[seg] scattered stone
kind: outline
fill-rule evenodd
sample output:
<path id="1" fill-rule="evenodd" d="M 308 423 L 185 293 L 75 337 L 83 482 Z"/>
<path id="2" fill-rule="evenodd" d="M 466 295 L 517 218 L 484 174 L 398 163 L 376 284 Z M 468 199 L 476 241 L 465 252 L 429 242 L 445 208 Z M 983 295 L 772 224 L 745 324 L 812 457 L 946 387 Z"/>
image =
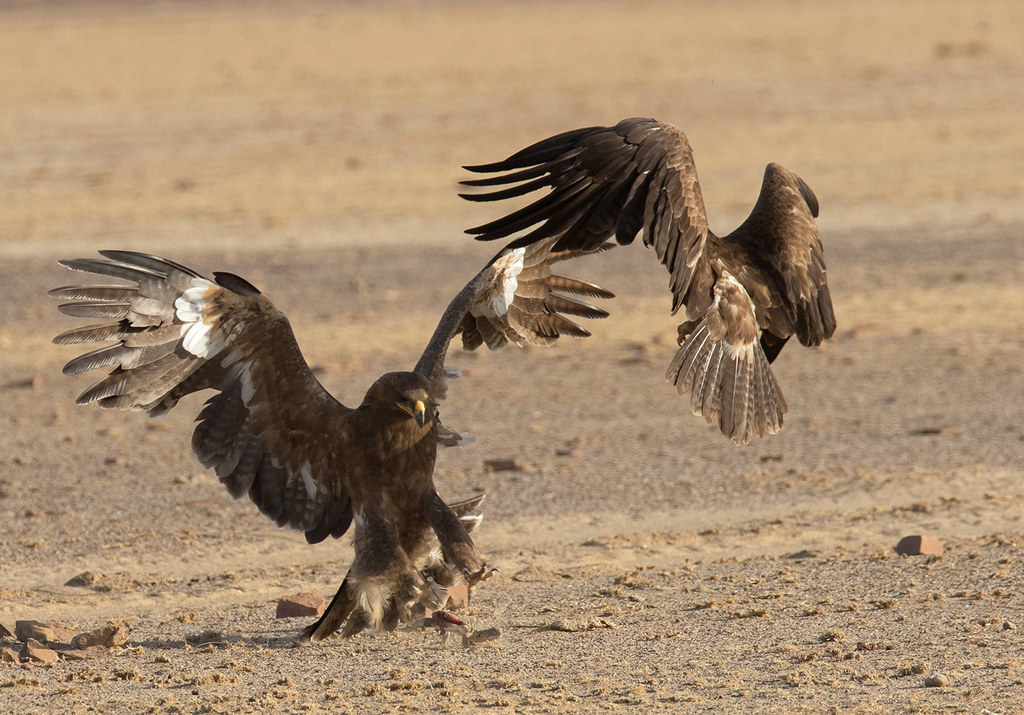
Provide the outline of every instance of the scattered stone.
<path id="1" fill-rule="evenodd" d="M 924 683 L 926 687 L 946 687 L 949 683 L 948 677 L 940 673 L 936 673 L 927 677 Z"/>
<path id="2" fill-rule="evenodd" d="M 86 571 L 75 576 L 65 582 L 65 586 L 78 587 L 85 587 L 94 585 L 102 578 L 102 574 Z"/>
<path id="3" fill-rule="evenodd" d="M 83 661 L 113 657 L 110 649 L 101 645 L 94 645 L 80 649 L 76 648 L 74 649 L 58 650 L 59 654 L 64 660 L 71 661 Z"/>
<path id="4" fill-rule="evenodd" d="M 468 607 L 469 603 L 469 589 L 468 585 L 464 580 L 447 588 L 447 599 L 445 608 L 453 610 L 458 610 Z"/>
<path id="5" fill-rule="evenodd" d="M 37 621 L 25 620 L 20 620 L 15 622 L 15 636 L 19 641 L 24 642 L 31 638 L 44 643 L 69 643 L 76 633 L 72 630 L 55 624 L 45 624 Z"/>
<path id="6" fill-rule="evenodd" d="M 1003 622 L 1002 627 L 1003 630 L 1017 630 L 1017 625 L 1013 622 L 1008 620 Z"/>
<path id="7" fill-rule="evenodd" d="M 43 663 L 52 663 L 57 661 L 59 657 L 56 651 L 45 646 L 40 642 L 34 638 L 28 638 L 25 643 L 20 653 L 20 658 Z"/>
<path id="8" fill-rule="evenodd" d="M 942 542 L 936 537 L 932 535 L 913 535 L 904 537 L 901 539 L 895 548 L 896 553 L 902 555 L 941 555 L 945 551 Z"/>
<path id="9" fill-rule="evenodd" d="M 321 596 L 310 593 L 298 593 L 283 597 L 279 600 L 276 610 L 276 618 L 286 618 L 319 616 L 323 614 L 327 606 L 326 602 Z"/>
<path id="10" fill-rule="evenodd" d="M 107 648 L 119 647 L 127 643 L 128 637 L 127 630 L 121 625 L 107 625 L 92 631 L 80 633 L 71 640 L 71 644 L 75 649 L 84 650 L 96 646 Z"/>
<path id="11" fill-rule="evenodd" d="M 568 618 L 560 619 L 543 627 L 542 630 L 551 630 L 565 632 L 582 632 L 599 629 L 618 629 L 618 625 L 604 618 L 598 617 L 583 617 L 579 618 Z"/>
<path id="12" fill-rule="evenodd" d="M 9 647 L 0 648 L 0 662 L 12 663 L 16 663 L 20 662 L 20 656 L 17 650 Z"/>
<path id="13" fill-rule="evenodd" d="M 821 634 L 818 638 L 819 642 L 840 642 L 846 640 L 846 633 L 839 629 L 829 629 Z"/>
<path id="14" fill-rule="evenodd" d="M 224 640 L 224 636 L 221 632 L 213 630 L 208 630 L 197 633 L 185 635 L 185 641 L 187 645 L 196 646 L 206 646 L 227 647 L 228 643 Z"/>
<path id="15" fill-rule="evenodd" d="M 818 557 L 818 553 L 810 550 L 802 550 L 791 554 L 787 554 L 785 558 L 795 560 L 813 559 Z"/>
<path id="16" fill-rule="evenodd" d="M 16 638 L 15 632 L 15 628 L 8 623 L 4 622 L 0 622 L 0 638 Z"/>
<path id="17" fill-rule="evenodd" d="M 959 427 L 955 425 L 944 425 L 940 426 L 930 426 L 911 430 L 910 435 L 921 436 L 937 435 L 941 436 L 952 435 L 959 433 Z"/>
<path id="18" fill-rule="evenodd" d="M 510 458 L 506 459 L 491 459 L 483 461 L 485 469 L 492 472 L 515 471 L 522 471 L 522 467 L 515 458 Z"/>
<path id="19" fill-rule="evenodd" d="M 879 642 L 870 642 L 860 641 L 857 643 L 856 650 L 860 651 L 891 650 L 893 646 Z"/>

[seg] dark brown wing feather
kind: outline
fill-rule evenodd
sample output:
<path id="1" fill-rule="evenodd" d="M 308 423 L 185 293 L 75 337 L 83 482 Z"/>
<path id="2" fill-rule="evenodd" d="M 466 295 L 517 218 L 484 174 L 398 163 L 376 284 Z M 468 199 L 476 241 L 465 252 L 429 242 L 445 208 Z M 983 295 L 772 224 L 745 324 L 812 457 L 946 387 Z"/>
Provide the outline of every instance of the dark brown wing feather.
<path id="1" fill-rule="evenodd" d="M 707 219 L 689 141 L 679 129 L 652 119 L 637 118 L 624 120 L 614 127 L 593 127 L 567 132 L 532 145 L 498 163 L 465 167 L 477 173 L 510 172 L 501 176 L 461 182 L 466 186 L 489 187 L 531 181 L 513 188 L 480 193 L 463 193 L 463 198 L 474 201 L 496 201 L 550 186 L 548 194 L 498 220 L 467 230 L 481 240 L 494 240 L 542 224 L 511 243 L 514 248 L 556 235 L 560 237 L 553 250 L 594 250 L 613 236 L 622 244 L 628 244 L 642 228 L 646 245 L 653 247 L 660 261 L 669 269 L 674 312 L 685 304 L 689 318 L 700 316 L 710 303 L 712 282 L 705 262 L 701 261 L 707 236 Z"/>
<path id="2" fill-rule="evenodd" d="M 552 251 L 558 237 L 552 237 L 521 248 L 507 247 L 491 260 L 449 303 L 414 371 L 431 379 L 432 395 L 441 400 L 446 393 L 444 360 L 451 340 L 461 333 L 464 349 L 471 351 L 483 344 L 494 350 L 511 342 L 521 345 L 550 345 L 560 336 L 587 337 L 590 332 L 565 316 L 593 319 L 606 317 L 608 312 L 570 296 L 610 299 L 614 294 L 591 283 L 552 273 L 552 264 L 586 253 L 606 250 L 603 244 L 592 250 Z"/>
<path id="3" fill-rule="evenodd" d="M 740 246 L 742 251 L 728 254 L 732 260 L 722 259 L 738 277 L 744 266 L 760 268 L 760 275 L 744 282 L 769 294 L 759 301 L 759 321 L 764 328 L 783 340 L 794 333 L 805 346 L 816 346 L 834 334 L 836 323 L 827 282 L 823 249 L 815 221 L 818 214 L 818 201 L 812 190 L 798 175 L 773 162 L 766 167 L 759 197 L 748 218 L 734 231 L 723 239 L 723 243 Z"/>
<path id="4" fill-rule="evenodd" d="M 103 251 L 104 259 L 75 259 L 61 262 L 70 269 L 129 281 L 119 286 L 70 286 L 50 291 L 58 299 L 72 301 L 61 306 L 63 313 L 111 321 L 68 331 L 54 338 L 60 344 L 116 341 L 72 360 L 64 367 L 67 374 L 112 367 L 112 371 L 78 397 L 79 405 L 97 401 L 102 407 L 141 410 L 155 416 L 172 408 L 184 395 L 210 388 L 216 390 L 199 415 L 191 445 L 202 464 L 213 469 L 235 498 L 248 494 L 262 512 L 277 523 L 305 531 L 310 543 L 344 534 L 353 517 L 344 475 L 346 433 L 344 422 L 352 411 L 331 397 L 315 379 L 300 352 L 286 317 L 250 284 L 232 274 L 217 274 L 214 282 L 177 263 L 151 255 L 122 251 Z"/>

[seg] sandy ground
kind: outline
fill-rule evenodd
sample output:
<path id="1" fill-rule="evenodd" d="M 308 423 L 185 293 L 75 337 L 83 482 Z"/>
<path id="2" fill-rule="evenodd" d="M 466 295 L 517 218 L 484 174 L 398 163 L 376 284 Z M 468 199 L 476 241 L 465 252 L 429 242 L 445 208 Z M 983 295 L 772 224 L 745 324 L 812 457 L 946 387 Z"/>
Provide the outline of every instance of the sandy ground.
<path id="1" fill-rule="evenodd" d="M 307 4 L 286 12 L 269 3 L 8 3 L 0 13 L 0 277 L 0 623 L 31 618 L 85 631 L 115 621 L 129 627 L 129 642 L 106 657 L 45 665 L 0 662 L 0 701 L 16 712 L 459 711 L 483 707 L 523 712 L 830 711 L 1011 712 L 1024 710 L 1024 572 L 1019 561 L 1024 509 L 1024 45 L 1024 6 L 1017 2 L 734 2 L 700 4 L 590 3 L 438 4 Z M 494 213 L 454 197 L 459 165 L 492 160 L 554 131 L 654 115 L 684 127 L 695 147 L 712 228 L 727 232 L 751 207 L 765 162 L 778 161 L 801 174 L 816 190 L 840 330 L 818 351 L 789 347 L 775 365 L 790 407 L 783 433 L 738 449 L 692 415 L 661 377 L 672 351 L 666 279 L 653 257 L 634 246 L 569 267 L 619 294 L 592 339 L 539 350 L 451 356 L 464 372 L 444 406 L 446 423 L 476 433 L 475 444 L 441 453 L 436 483 L 447 498 L 489 494 L 478 543 L 501 573 L 477 590 L 467 620 L 503 630 L 499 642 L 467 648 L 412 630 L 311 645 L 294 641 L 303 621 L 274 619 L 277 598 L 300 590 L 332 595 L 351 558 L 346 540 L 308 547 L 300 534 L 277 531 L 246 501 L 234 502 L 192 457 L 187 442 L 198 397 L 159 422 L 72 405 L 89 380 L 58 373 L 72 352 L 48 341 L 73 322 L 57 313 L 42 291 L 73 280 L 54 260 L 112 246 L 160 252 L 204 270 L 234 270 L 261 286 L 291 317 L 303 349 L 329 389 L 351 405 L 383 370 L 410 368 L 446 302 L 492 253 L 460 233 Z M 908 534 L 934 534 L 946 544 L 941 556 L 898 557 L 892 547 Z M 489 473 L 486 459 L 518 460 L 520 471 Z M 83 571 L 96 575 L 92 586 L 65 585 Z M 925 679 L 940 672 L 949 684 L 925 688 Z"/>

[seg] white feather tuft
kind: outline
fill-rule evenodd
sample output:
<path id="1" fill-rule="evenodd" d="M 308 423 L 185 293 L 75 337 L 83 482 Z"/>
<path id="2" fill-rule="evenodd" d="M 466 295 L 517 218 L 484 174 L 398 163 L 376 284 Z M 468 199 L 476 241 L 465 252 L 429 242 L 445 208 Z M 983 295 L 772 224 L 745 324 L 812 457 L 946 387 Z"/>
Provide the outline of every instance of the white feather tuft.
<path id="1" fill-rule="evenodd" d="M 359 581 L 356 585 L 359 606 L 369 617 L 371 627 L 378 630 L 384 619 L 385 605 L 392 596 L 393 589 L 388 585 L 371 578 Z"/>
<path id="2" fill-rule="evenodd" d="M 514 299 L 518 284 L 518 276 L 524 268 L 524 262 L 525 248 L 518 248 L 510 251 L 494 262 L 493 267 L 496 272 L 488 296 L 483 300 L 475 305 L 471 311 L 473 315 L 493 318 L 505 316 Z"/>
<path id="3" fill-rule="evenodd" d="M 224 345 L 212 339 L 214 324 L 205 319 L 211 304 L 208 299 L 219 289 L 217 285 L 203 278 L 193 278 L 191 287 L 182 292 L 175 301 L 176 318 L 184 323 L 181 327 L 182 345 L 189 353 L 201 358 L 208 358 L 218 353 Z"/>
<path id="4" fill-rule="evenodd" d="M 210 339 L 212 327 L 204 322 L 194 322 L 182 326 L 183 334 L 182 345 L 187 351 L 196 356 L 202 358 L 206 358 L 217 351 L 211 350 L 212 344 Z"/>
<path id="5" fill-rule="evenodd" d="M 196 322 L 202 318 L 202 314 L 209 305 L 208 298 L 220 289 L 216 284 L 206 279 L 198 277 L 192 280 L 192 286 L 184 291 L 174 300 L 178 319 L 185 323 Z"/>

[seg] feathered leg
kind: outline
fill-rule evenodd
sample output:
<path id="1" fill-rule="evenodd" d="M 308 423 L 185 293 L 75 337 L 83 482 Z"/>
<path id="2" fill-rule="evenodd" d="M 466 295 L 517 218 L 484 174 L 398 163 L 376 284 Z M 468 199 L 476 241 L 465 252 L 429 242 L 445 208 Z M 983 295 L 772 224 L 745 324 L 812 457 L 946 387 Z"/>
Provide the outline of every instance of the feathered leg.
<path id="1" fill-rule="evenodd" d="M 467 576 L 467 580 L 478 580 L 483 576 L 486 569 L 477 552 L 474 544 L 459 516 L 434 492 L 427 507 L 428 520 L 438 539 L 445 559 L 456 566 L 456 568 Z"/>

